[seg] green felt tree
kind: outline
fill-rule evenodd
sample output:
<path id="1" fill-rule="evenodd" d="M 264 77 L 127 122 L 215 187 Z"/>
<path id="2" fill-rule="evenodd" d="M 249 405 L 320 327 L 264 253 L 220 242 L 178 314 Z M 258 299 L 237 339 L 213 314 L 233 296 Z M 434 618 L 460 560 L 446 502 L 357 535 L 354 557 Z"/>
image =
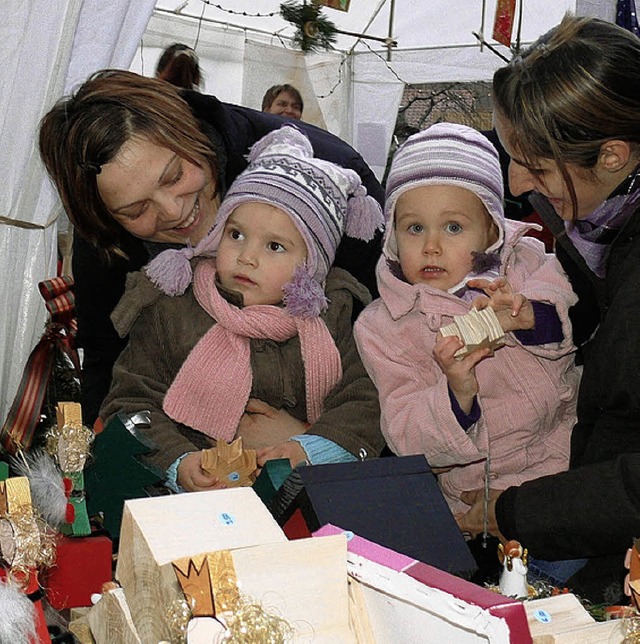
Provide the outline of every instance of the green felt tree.
<path id="1" fill-rule="evenodd" d="M 135 427 L 131 421 L 115 416 L 105 427 L 103 431 L 96 435 L 93 446 L 93 458 L 84 471 L 85 489 L 89 516 L 102 516 L 103 525 L 113 539 L 118 539 L 125 500 L 149 496 L 146 489 L 164 479 L 164 473 L 142 463 L 139 457 L 150 452 L 154 447 Z"/>

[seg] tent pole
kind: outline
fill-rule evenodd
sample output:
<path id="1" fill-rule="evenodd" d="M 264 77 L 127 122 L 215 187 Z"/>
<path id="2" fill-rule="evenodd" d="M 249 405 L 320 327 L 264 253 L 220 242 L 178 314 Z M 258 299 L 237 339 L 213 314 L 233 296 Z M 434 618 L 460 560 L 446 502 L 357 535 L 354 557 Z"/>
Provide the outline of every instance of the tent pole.
<path id="1" fill-rule="evenodd" d="M 518 4 L 519 6 L 518 18 L 518 22 L 516 34 L 515 51 L 514 53 L 517 55 L 520 53 L 521 45 L 521 35 L 523 12 L 523 8 L 524 0 L 519 0 Z"/>
<path id="2" fill-rule="evenodd" d="M 387 54 L 387 61 L 391 61 L 392 57 L 392 49 L 393 27 L 394 16 L 395 4 L 395 0 L 391 0 L 390 4 L 389 21 L 388 33 Z"/>

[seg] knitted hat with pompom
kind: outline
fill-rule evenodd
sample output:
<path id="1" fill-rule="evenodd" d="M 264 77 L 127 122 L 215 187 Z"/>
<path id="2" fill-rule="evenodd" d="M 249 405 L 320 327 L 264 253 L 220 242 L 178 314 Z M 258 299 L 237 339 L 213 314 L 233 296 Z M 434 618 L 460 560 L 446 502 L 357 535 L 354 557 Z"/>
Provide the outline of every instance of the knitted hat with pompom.
<path id="1" fill-rule="evenodd" d="M 220 206 L 213 230 L 194 248 L 164 251 L 147 266 L 146 271 L 151 280 L 168 295 L 182 294 L 191 282 L 192 276 L 189 259 L 199 256 L 210 257 L 215 256 L 228 218 L 239 205 L 249 202 L 262 202 L 277 207 L 289 215 L 305 241 L 308 250 L 306 264 L 295 271 L 292 281 L 284 287 L 284 303 L 290 314 L 305 317 L 317 316 L 327 305 L 322 285 L 334 260 L 336 251 L 343 234 L 368 241 L 383 224 L 382 212 L 378 203 L 368 195 L 357 172 L 313 156 L 313 149 L 308 138 L 294 126 L 286 125 L 269 133 L 253 145 L 248 156 L 249 166 L 234 181 Z"/>
<path id="2" fill-rule="evenodd" d="M 505 222 L 503 203 L 504 193 L 502 174 L 497 151 L 490 141 L 478 131 L 470 127 L 452 123 L 437 123 L 410 137 L 398 150 L 393 159 L 386 185 L 385 212 L 387 224 L 384 252 L 388 259 L 397 260 L 397 244 L 393 223 L 398 198 L 404 193 L 413 188 L 430 185 L 452 185 L 471 191 L 480 199 L 496 225 L 499 239 L 487 249 L 486 253 L 496 252 L 503 245 Z"/>

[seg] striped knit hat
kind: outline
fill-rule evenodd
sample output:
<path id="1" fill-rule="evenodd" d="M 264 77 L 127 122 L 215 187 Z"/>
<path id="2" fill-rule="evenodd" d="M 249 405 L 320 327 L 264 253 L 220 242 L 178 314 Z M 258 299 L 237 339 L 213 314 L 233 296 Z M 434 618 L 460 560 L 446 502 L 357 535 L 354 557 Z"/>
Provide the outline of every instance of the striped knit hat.
<path id="1" fill-rule="evenodd" d="M 497 226 L 499 237 L 485 252 L 493 252 L 501 247 L 504 239 L 504 212 L 503 203 L 504 191 L 502 174 L 497 151 L 490 141 L 475 129 L 462 125 L 450 123 L 438 123 L 408 138 L 395 154 L 386 184 L 385 217 L 387 224 L 384 252 L 389 259 L 397 260 L 397 245 L 393 222 L 397 200 L 405 192 L 413 188 L 429 185 L 453 185 L 469 190 L 479 197 Z"/>
<path id="2" fill-rule="evenodd" d="M 333 263 L 337 247 L 344 234 L 369 241 L 383 224 L 383 217 L 380 205 L 367 193 L 357 172 L 314 157 L 311 143 L 305 135 L 292 125 L 286 125 L 267 134 L 252 147 L 248 156 L 249 166 L 234 181 L 220 206 L 213 230 L 193 250 L 165 251 L 146 268 L 147 274 L 162 290 L 171 295 L 183 293 L 191 280 L 191 268 L 175 264 L 176 253 L 188 258 L 196 256 L 215 256 L 228 218 L 239 205 L 249 202 L 261 202 L 278 207 L 290 216 L 306 243 L 308 256 L 304 268 L 295 272 L 293 281 L 284 288 L 284 302 L 291 314 L 306 317 L 317 315 L 327 306 L 322 285 Z"/>

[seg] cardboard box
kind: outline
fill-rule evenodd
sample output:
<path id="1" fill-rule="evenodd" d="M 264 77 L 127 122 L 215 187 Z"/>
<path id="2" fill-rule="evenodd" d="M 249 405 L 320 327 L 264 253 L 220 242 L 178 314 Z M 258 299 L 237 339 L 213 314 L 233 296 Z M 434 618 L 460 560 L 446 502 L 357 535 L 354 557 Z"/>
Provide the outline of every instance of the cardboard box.
<path id="1" fill-rule="evenodd" d="M 467 577 L 476 570 L 476 564 L 435 479 L 423 455 L 375 459 L 361 462 L 299 467 L 267 505 L 289 538 L 305 537 L 327 524 L 338 525 L 369 540 L 446 571 Z"/>
<path id="2" fill-rule="evenodd" d="M 367 616 L 370 629 L 369 639 L 358 638 L 358 642 L 454 642 L 458 644 L 469 642 L 491 642 L 497 644 L 527 644 L 532 641 L 524 608 L 522 602 L 504 597 L 433 567 L 352 534 L 348 533 L 348 572 L 357 587 L 352 593 L 356 603 L 355 612 Z M 345 532 L 336 526 L 326 525 L 313 535 L 323 537 Z"/>

